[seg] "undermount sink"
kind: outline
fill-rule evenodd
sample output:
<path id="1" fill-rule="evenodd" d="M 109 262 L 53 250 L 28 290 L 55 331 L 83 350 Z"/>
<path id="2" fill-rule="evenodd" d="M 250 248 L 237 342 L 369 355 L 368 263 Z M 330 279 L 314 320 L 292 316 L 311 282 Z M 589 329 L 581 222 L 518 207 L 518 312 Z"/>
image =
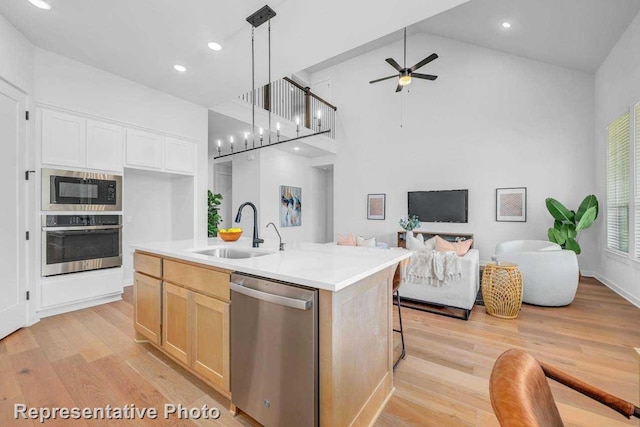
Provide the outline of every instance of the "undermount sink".
<path id="1" fill-rule="evenodd" d="M 194 253 L 220 258 L 235 259 L 241 259 L 257 257 L 271 254 L 272 252 L 267 252 L 247 250 L 231 248 L 214 248 L 205 250 L 194 251 Z"/>

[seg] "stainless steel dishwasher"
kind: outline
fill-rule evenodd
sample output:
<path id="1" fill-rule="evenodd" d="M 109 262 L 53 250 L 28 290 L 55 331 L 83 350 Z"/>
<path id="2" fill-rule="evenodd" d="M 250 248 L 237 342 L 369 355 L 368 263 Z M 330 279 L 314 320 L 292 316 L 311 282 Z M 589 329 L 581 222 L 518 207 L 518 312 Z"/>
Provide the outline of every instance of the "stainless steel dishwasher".
<path id="1" fill-rule="evenodd" d="M 318 386 L 318 290 L 272 281 L 241 274 L 231 274 L 231 388 L 233 404 L 267 427 L 295 427 L 318 426 L 319 399 Z"/>

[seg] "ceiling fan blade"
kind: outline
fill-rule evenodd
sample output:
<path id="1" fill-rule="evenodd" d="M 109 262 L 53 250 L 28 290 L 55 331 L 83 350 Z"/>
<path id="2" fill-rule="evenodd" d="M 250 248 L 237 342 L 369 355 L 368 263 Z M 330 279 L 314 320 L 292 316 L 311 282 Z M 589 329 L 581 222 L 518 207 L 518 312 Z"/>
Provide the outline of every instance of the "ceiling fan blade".
<path id="1" fill-rule="evenodd" d="M 434 53 L 429 56 L 416 64 L 410 68 L 410 71 L 413 72 L 417 70 L 427 64 L 438 58 L 438 54 Z"/>
<path id="2" fill-rule="evenodd" d="M 393 67 L 399 72 L 402 72 L 402 67 L 392 58 L 387 58 L 386 61 L 388 63 Z"/>
<path id="3" fill-rule="evenodd" d="M 404 86 L 403 86 L 399 84 L 398 84 L 396 89 L 395 92 L 399 92 L 402 91 L 402 90 Z"/>
<path id="4" fill-rule="evenodd" d="M 423 74 L 419 73 L 413 73 L 411 74 L 412 78 L 416 78 L 430 80 L 436 80 L 438 77 L 439 76 Z"/>
<path id="5" fill-rule="evenodd" d="M 397 78 L 399 76 L 397 75 L 392 75 L 392 76 L 381 78 L 374 80 L 370 81 L 369 83 L 371 84 L 386 80 L 393 78 Z"/>

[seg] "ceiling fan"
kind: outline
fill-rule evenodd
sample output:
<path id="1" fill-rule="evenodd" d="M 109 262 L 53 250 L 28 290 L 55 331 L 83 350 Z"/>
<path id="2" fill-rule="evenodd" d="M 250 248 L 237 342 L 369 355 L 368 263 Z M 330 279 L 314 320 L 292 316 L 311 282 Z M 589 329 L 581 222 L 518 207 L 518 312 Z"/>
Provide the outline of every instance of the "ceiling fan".
<path id="1" fill-rule="evenodd" d="M 406 65 L 406 26 L 404 32 L 404 67 L 402 67 L 392 58 L 387 58 L 386 61 L 388 63 L 397 70 L 399 74 L 386 77 L 370 81 L 370 84 L 398 77 L 398 84 L 395 92 L 400 92 L 404 86 L 411 84 L 412 78 L 415 78 L 429 80 L 436 80 L 438 76 L 418 73 L 415 73 L 415 71 L 427 64 L 438 58 L 437 54 L 433 53 L 411 67 L 407 68 Z"/>

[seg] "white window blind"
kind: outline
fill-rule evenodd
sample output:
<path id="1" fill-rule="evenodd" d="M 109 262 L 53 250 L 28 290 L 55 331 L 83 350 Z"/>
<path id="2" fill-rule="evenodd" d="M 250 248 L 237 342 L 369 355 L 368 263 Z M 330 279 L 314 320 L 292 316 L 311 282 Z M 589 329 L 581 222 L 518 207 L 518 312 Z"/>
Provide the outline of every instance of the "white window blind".
<path id="1" fill-rule="evenodd" d="M 635 229 L 635 257 L 640 259 L 640 103 L 635 105 L 635 119 L 634 123 L 635 135 L 634 141 L 635 151 Z"/>
<path id="2" fill-rule="evenodd" d="M 607 208 L 607 244 L 608 248 L 625 253 L 629 253 L 629 208 L 630 186 L 630 113 L 626 113 L 611 123 L 607 129 L 607 192 L 606 196 Z"/>

